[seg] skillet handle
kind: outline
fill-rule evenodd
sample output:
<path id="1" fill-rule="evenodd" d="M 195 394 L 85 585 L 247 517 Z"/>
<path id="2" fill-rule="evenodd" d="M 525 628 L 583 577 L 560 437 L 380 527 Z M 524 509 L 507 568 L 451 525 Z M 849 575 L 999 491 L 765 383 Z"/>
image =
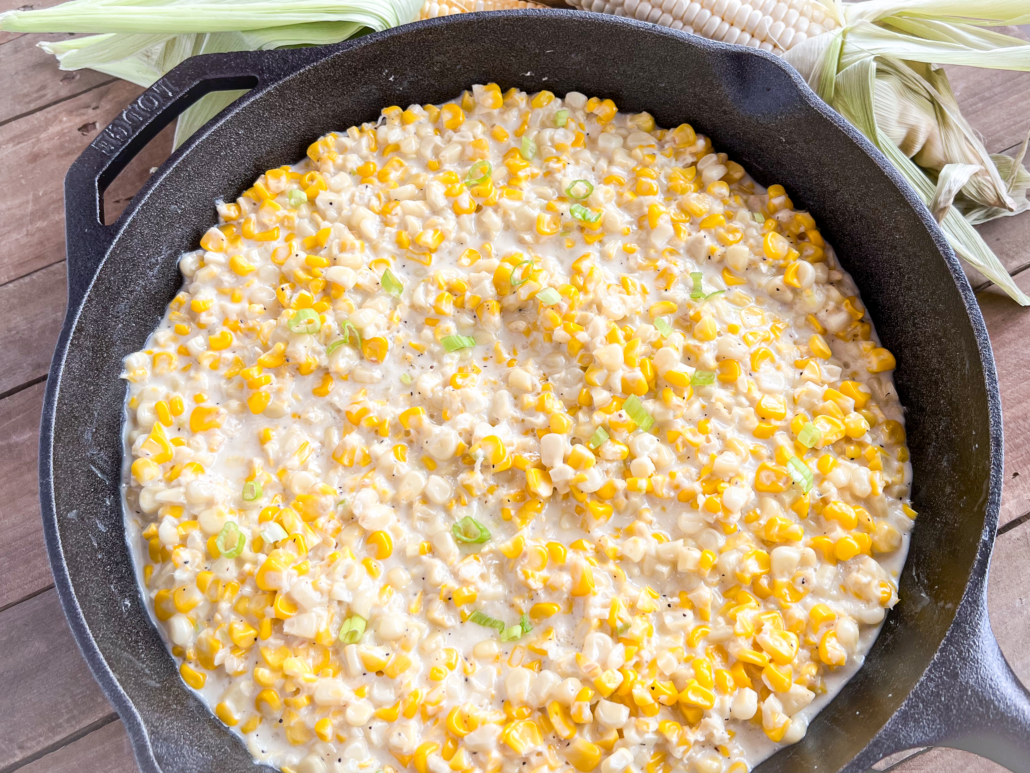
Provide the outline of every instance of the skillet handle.
<path id="1" fill-rule="evenodd" d="M 941 745 L 969 751 L 996 762 L 1014 773 L 1030 773 L 1030 691 L 1019 681 L 1000 649 L 990 624 L 986 610 L 982 605 L 977 620 L 969 622 L 974 629 L 969 631 L 968 648 L 965 652 L 953 649 L 950 654 L 955 659 L 956 679 L 951 689 L 942 693 L 944 700 L 952 702 L 958 715 L 966 722 L 954 725 L 941 741 Z"/>
<path id="2" fill-rule="evenodd" d="M 897 751 L 924 746 L 943 746 L 969 751 L 998 763 L 1014 773 L 1030 773 L 1030 693 L 1015 675 L 998 646 L 987 615 L 985 589 L 982 585 L 963 600 L 943 646 L 907 700 L 882 731 L 888 740 L 884 751 Z"/>
<path id="3" fill-rule="evenodd" d="M 215 54 L 192 58 L 179 65 L 144 92 L 102 131 L 71 166 L 65 179 L 66 242 L 68 273 L 69 310 L 79 306 L 112 243 L 118 227 L 103 224 L 103 193 L 130 161 L 164 128 L 190 106 L 207 94 L 218 91 L 248 89 L 264 85 L 296 67 L 297 60 L 303 60 L 299 49 L 294 51 Z"/>

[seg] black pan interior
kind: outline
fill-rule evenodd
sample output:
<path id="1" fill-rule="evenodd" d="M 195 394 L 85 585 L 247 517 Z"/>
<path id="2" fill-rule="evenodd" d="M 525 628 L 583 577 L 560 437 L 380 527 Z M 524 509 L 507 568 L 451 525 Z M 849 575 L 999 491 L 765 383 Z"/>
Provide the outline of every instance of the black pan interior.
<path id="1" fill-rule="evenodd" d="M 306 146 L 322 133 L 375 119 L 383 106 L 444 101 L 474 83 L 495 82 L 528 90 L 577 91 L 614 99 L 621 110 L 649 110 L 663 127 L 688 121 L 765 185 L 782 183 L 796 203 L 811 210 L 858 285 L 886 346 L 898 355 L 897 385 L 906 414 L 915 475 L 914 502 L 920 514 L 900 589 L 901 599 L 861 672 L 815 720 L 805 741 L 774 756 L 759 771 L 836 771 L 862 750 L 908 694 L 944 636 L 967 582 L 985 522 L 991 464 L 988 399 L 982 356 L 966 309 L 971 297 L 952 256 L 888 174 L 799 88 L 786 69 L 772 60 L 645 25 L 568 12 L 564 15 L 494 14 L 409 27 L 400 33 L 373 36 L 322 53 L 321 60 L 242 104 L 158 173 L 156 184 L 134 205 L 74 324 L 57 391 L 53 460 L 57 531 L 73 587 L 90 635 L 148 729 L 154 759 L 167 772 L 254 771 L 248 754 L 180 683 L 173 664 L 144 609 L 128 559 L 120 507 L 121 358 L 141 347 L 181 283 L 175 260 L 214 222 L 213 200 L 234 197 L 265 169 L 303 157 Z"/>

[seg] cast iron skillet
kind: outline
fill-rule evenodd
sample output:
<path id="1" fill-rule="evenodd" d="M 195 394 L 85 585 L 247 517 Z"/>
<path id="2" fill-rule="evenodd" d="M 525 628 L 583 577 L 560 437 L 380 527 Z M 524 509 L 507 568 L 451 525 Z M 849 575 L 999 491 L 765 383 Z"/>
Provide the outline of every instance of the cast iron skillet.
<path id="1" fill-rule="evenodd" d="M 792 70 L 770 55 L 715 43 L 649 24 L 580 12 L 530 11 L 466 15 L 423 22 L 332 47 L 206 56 L 188 61 L 152 87 L 105 129 L 73 165 L 65 183 L 70 305 L 47 383 L 41 435 L 40 481 L 46 541 L 61 601 L 86 660 L 125 723 L 143 771 L 253 771 L 247 752 L 182 684 L 144 605 L 128 555 L 120 504 L 122 405 L 121 359 L 142 347 L 182 282 L 175 261 L 214 223 L 213 200 L 234 197 L 265 169 L 302 158 L 307 144 L 325 132 L 375 119 L 384 106 L 442 102 L 476 82 L 612 97 L 623 111 L 649 110 L 663 127 L 690 121 L 764 184 L 782 183 L 797 204 L 811 210 L 858 285 L 885 345 L 897 355 L 896 385 L 907 414 L 917 520 L 896 606 L 861 671 L 813 722 L 804 741 L 777 753 L 758 771 L 861 771 L 891 752 L 923 745 L 946 745 L 978 752 L 1016 771 L 1030 772 L 1030 699 L 998 650 L 985 610 L 986 579 L 1002 490 L 1002 420 L 996 375 L 987 333 L 969 284 L 929 213 L 880 153 L 814 96 Z M 101 225 L 101 193 L 138 150 L 187 106 L 211 90 L 254 89 L 191 139 L 157 171 L 114 226 Z"/>

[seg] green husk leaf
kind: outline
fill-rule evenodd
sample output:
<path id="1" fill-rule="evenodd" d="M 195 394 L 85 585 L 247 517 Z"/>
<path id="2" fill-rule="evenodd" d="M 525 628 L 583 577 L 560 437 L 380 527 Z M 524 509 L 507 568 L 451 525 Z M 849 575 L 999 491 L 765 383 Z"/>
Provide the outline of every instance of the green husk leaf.
<path id="1" fill-rule="evenodd" d="M 876 72 L 876 59 L 866 58 L 840 71 L 835 89 L 837 96 L 832 106 L 876 144 L 909 183 L 921 199 L 929 205 L 934 196 L 935 187 L 922 170 L 892 141 L 878 129 L 873 101 Z M 1030 305 L 1030 298 L 1018 288 L 1004 267 L 968 221 L 953 208 L 943 218 L 941 225 L 952 246 L 959 255 L 1000 287 L 1022 305 Z"/>
<path id="2" fill-rule="evenodd" d="M 983 169 L 977 165 L 952 163 L 945 166 L 939 174 L 934 195 L 929 207 L 934 218 L 940 222 L 952 206 L 955 197 L 972 175 Z"/>
<path id="3" fill-rule="evenodd" d="M 287 5 L 273 0 L 100 0 L 75 0 L 57 6 L 36 10 L 18 10 L 0 14 L 0 30 L 20 31 L 101 33 L 64 41 L 41 43 L 42 49 L 57 56 L 62 70 L 89 68 L 147 87 L 189 57 L 201 54 L 332 44 L 369 31 L 379 31 L 414 20 L 422 3 L 418 0 L 292 0 Z M 247 91 L 237 90 L 208 94 L 187 109 L 178 119 L 174 141 L 175 147 Z"/>

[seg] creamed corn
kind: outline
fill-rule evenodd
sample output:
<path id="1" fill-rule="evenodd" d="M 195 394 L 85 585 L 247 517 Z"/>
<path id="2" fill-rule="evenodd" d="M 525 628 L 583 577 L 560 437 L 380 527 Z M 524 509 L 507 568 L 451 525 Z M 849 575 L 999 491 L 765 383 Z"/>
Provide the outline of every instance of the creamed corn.
<path id="1" fill-rule="evenodd" d="M 910 476 L 902 413 L 890 375 L 896 360 L 879 342 L 857 292 L 814 222 L 777 184 L 765 190 L 689 125 L 659 130 L 650 114 L 622 114 L 610 99 L 501 90 L 491 83 L 441 106 L 388 107 L 377 121 L 314 141 L 302 163 L 268 170 L 235 201 L 218 203 L 219 221 L 179 263 L 186 282 L 144 350 L 128 357 L 126 506 L 147 596 L 186 682 L 261 760 L 298 773 L 413 770 L 419 773 L 573 770 L 609 773 L 744 773 L 775 749 L 804 737 L 809 719 L 857 668 L 891 605 L 915 513 L 908 503 Z"/>

